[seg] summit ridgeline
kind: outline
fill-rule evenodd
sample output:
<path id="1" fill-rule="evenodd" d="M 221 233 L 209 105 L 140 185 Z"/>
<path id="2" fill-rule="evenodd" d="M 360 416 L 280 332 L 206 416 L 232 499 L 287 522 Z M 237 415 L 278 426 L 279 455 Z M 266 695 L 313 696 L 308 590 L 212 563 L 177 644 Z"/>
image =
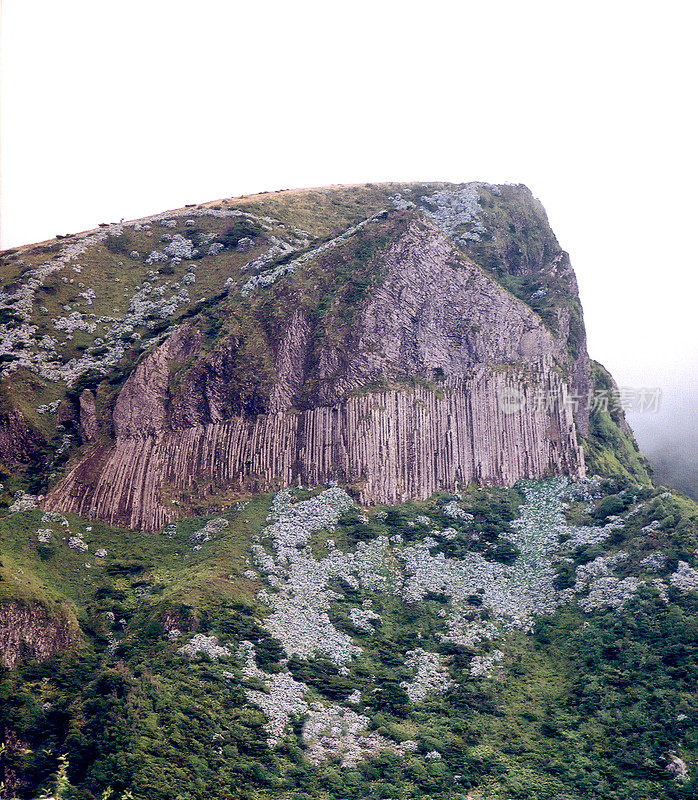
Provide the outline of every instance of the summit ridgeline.
<path id="1" fill-rule="evenodd" d="M 277 192 L 189 207 L 4 253 L 6 278 L 0 293 L 3 353 L 0 461 L 8 471 L 25 471 L 50 508 L 153 531 L 207 502 L 288 486 L 339 482 L 362 504 L 405 502 L 472 482 L 509 486 L 523 478 L 586 474 L 581 440 L 590 434 L 588 398 L 593 382 L 575 276 L 547 221 L 543 207 L 523 185 L 384 184 Z"/>

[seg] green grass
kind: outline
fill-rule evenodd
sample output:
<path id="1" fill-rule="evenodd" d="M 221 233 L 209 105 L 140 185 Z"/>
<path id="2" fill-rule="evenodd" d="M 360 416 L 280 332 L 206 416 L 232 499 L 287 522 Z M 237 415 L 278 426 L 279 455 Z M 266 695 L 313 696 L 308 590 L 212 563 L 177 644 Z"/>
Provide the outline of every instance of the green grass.
<path id="1" fill-rule="evenodd" d="M 269 506 L 269 496 L 257 496 L 240 511 L 227 512 L 224 516 L 231 523 L 218 539 L 203 544 L 200 551 L 193 550 L 192 533 L 202 527 L 207 518 L 187 519 L 176 524 L 176 533 L 170 536 L 138 532 L 110 527 L 98 521 L 88 521 L 66 514 L 69 528 L 57 523 L 41 523 L 42 511 L 19 512 L 0 520 L 0 550 L 3 564 L 0 596 L 13 597 L 20 593 L 25 598 L 61 597 L 84 609 L 94 603 L 98 594 L 106 589 L 129 594 L 129 610 L 133 611 L 137 604 L 132 594 L 133 584 L 146 583 L 154 588 L 153 603 L 176 602 L 199 606 L 210 598 L 253 594 L 256 586 L 243 576 L 251 538 L 263 525 Z M 68 546 L 68 538 L 79 534 L 89 544 L 89 552 L 83 553 Z M 36 533 L 39 528 L 53 530 L 51 539 L 42 556 Z M 105 559 L 95 558 L 94 552 L 102 547 L 109 552 Z M 118 569 L 119 565 L 133 565 L 139 568 L 134 572 Z"/>
<path id="2" fill-rule="evenodd" d="M 229 201 L 231 206 L 255 213 L 274 217 L 289 225 L 305 230 L 318 240 L 329 239 L 383 209 L 392 207 L 389 198 L 413 184 L 386 183 L 339 187 L 334 187 L 330 190 L 324 189 L 294 190 Z M 441 188 L 447 184 L 433 184 L 425 185 L 425 190 Z"/>
<path id="3" fill-rule="evenodd" d="M 60 524 L 42 525 L 40 511 L 17 513 L 0 520 L 0 597 L 44 603 L 50 614 L 70 619 L 80 632 L 78 643 L 67 653 L 0 674 L 0 715 L 31 742 L 29 752 L 5 754 L 6 764 L 26 777 L 31 787 L 52 786 L 60 754 L 67 753 L 72 800 L 96 800 L 109 783 L 119 792 L 130 788 L 138 800 L 208 797 L 224 800 L 397 797 L 553 800 L 634 800 L 638 797 L 689 798 L 696 787 L 670 781 L 661 763 L 661 753 L 674 749 L 690 762 L 698 753 L 695 687 L 698 640 L 696 596 L 670 592 L 668 604 L 644 589 L 626 612 L 584 615 L 572 603 L 539 620 L 532 633 L 503 630 L 491 646 L 505 651 L 504 667 L 492 677 L 471 677 L 468 666 L 475 649 L 441 642 L 449 600 L 438 595 L 410 605 L 390 591 L 353 592 L 338 583 L 329 618 L 364 649 L 343 675 L 325 659 L 290 659 L 291 673 L 312 687 L 311 699 L 336 704 L 358 689 L 372 729 L 395 742 L 416 739 L 419 752 L 404 759 L 385 753 L 344 770 L 331 761 L 313 768 L 303 759 L 299 719 L 274 752 L 266 748 L 263 715 L 246 701 L 243 689 L 251 686 L 234 659 L 218 664 L 182 659 L 164 635 L 164 618 L 175 619 L 186 637 L 197 631 L 217 634 L 230 645 L 251 637 L 268 656 L 263 668 L 276 673 L 278 655 L 260 624 L 267 610 L 254 599 L 260 584 L 244 577 L 251 543 L 266 521 L 271 497 L 260 496 L 223 514 L 230 524 L 219 537 L 194 551 L 191 536 L 207 518 L 186 519 L 158 534 L 145 534 L 68 516 L 70 533 L 83 535 L 91 550 L 86 555 L 67 547 L 68 529 Z M 671 563 L 691 559 L 698 544 L 698 514 L 692 502 L 647 489 L 642 512 L 631 517 L 609 549 L 622 548 L 635 566 L 650 548 L 668 552 Z M 365 523 L 356 511 L 344 514 L 334 531 L 318 531 L 309 543 L 319 557 L 329 536 L 345 551 L 376 535 L 400 533 L 410 542 L 447 523 L 440 510 L 449 497 L 437 495 L 424 502 L 371 510 Z M 453 683 L 448 692 L 412 704 L 399 684 L 410 677 L 404 655 L 416 646 L 443 654 Z M 514 490 L 465 488 L 462 503 L 476 516 L 476 526 L 505 524 L 522 499 Z M 368 598 L 383 620 L 372 635 L 353 628 L 348 611 Z M 598 507 L 613 505 L 619 485 L 609 481 Z M 38 548 L 37 527 L 52 527 L 52 542 Z M 656 518 L 661 523 L 650 543 L 640 529 Z M 106 619 L 109 611 L 129 622 L 126 633 Z M 429 525 L 411 527 L 406 523 L 420 513 L 430 518 Z M 308 499 L 315 491 L 295 490 L 296 500 Z M 108 636 L 116 636 L 116 653 L 108 655 Z M 442 754 L 440 761 L 423 758 L 432 749 Z M 93 557 L 99 546 L 109 550 L 104 560 Z M 139 597 L 135 590 L 148 585 L 150 597 Z"/>
<path id="4" fill-rule="evenodd" d="M 647 484 L 651 484 L 651 475 L 648 463 L 641 454 L 632 433 L 626 423 L 622 410 L 618 409 L 610 401 L 608 411 L 601 408 L 591 410 L 589 436 L 581 440 L 588 474 L 594 474 Z M 600 363 L 591 361 L 594 392 L 609 391 L 611 399 L 617 388 L 612 377 Z"/>

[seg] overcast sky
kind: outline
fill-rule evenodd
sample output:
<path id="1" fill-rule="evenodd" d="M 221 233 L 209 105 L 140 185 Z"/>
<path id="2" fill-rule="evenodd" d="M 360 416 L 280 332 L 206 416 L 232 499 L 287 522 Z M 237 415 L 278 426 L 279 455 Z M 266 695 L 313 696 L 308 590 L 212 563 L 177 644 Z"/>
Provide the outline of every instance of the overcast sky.
<path id="1" fill-rule="evenodd" d="M 468 2 L 243 2 L 232 0 L 86 0 L 3 0 L 2 79 L 2 244 L 7 247 L 201 201 L 264 190 L 338 183 L 422 180 L 524 182 L 544 202 L 560 242 L 570 253 L 579 278 L 592 356 L 607 364 L 621 384 L 687 392 L 696 385 L 697 204 L 695 3 L 665 2 Z"/>

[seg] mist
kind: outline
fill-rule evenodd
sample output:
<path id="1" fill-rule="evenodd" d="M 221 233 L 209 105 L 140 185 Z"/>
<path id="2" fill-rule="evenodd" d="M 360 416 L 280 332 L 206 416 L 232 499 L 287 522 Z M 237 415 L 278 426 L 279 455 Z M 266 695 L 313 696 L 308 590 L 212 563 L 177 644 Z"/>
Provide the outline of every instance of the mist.
<path id="1" fill-rule="evenodd" d="M 626 417 L 634 432 L 641 450 L 650 463 L 656 483 L 671 487 L 698 501 L 698 427 L 695 422 L 698 417 L 698 396 L 695 390 L 697 377 L 694 370 L 688 370 L 683 374 L 665 374 L 661 383 L 662 396 L 658 411 L 641 413 L 627 412 Z"/>

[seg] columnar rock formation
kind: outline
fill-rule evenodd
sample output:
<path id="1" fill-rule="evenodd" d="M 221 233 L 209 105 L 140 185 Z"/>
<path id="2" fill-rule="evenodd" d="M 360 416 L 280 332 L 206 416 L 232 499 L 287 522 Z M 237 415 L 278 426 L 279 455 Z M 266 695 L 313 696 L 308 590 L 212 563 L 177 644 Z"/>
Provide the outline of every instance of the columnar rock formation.
<path id="1" fill-rule="evenodd" d="M 200 497 L 225 487 L 241 491 L 265 491 L 289 484 L 315 485 L 334 480 L 349 487 L 363 504 L 402 502 L 411 498 L 424 499 L 439 489 L 452 489 L 471 481 L 510 485 L 519 479 L 562 473 L 580 477 L 584 474 L 583 457 L 577 441 L 571 412 L 563 397 L 564 386 L 555 372 L 544 366 L 528 374 L 526 384 L 517 370 L 484 371 L 441 392 L 419 386 L 354 396 L 338 404 L 298 412 L 290 411 L 262 414 L 253 419 L 238 418 L 154 435 L 120 437 L 111 448 L 99 448 L 75 469 L 49 499 L 47 506 L 151 531 L 179 516 L 188 496 Z"/>
<path id="2" fill-rule="evenodd" d="M 218 494 L 263 491 L 291 484 L 315 485 L 334 480 L 349 488 L 361 503 L 397 503 L 471 481 L 510 485 L 521 478 L 558 474 L 583 475 L 585 466 L 576 435 L 588 431 L 588 408 L 562 402 L 567 393 L 583 395 L 589 387 L 589 367 L 574 275 L 539 206 L 526 190 L 491 187 L 471 185 L 444 189 L 408 202 L 395 195 L 383 212 L 367 206 L 365 219 L 289 261 L 294 246 L 281 247 L 272 236 L 268 255 L 240 268 L 238 280 L 227 279 L 227 300 L 205 314 L 193 314 L 139 360 L 115 398 L 109 421 L 90 390 L 81 394 L 79 430 L 86 447 L 79 462 L 47 497 L 46 506 L 152 531 L 188 511 L 189 502 Z M 526 401 L 511 407 L 501 401 L 507 392 Z"/>

